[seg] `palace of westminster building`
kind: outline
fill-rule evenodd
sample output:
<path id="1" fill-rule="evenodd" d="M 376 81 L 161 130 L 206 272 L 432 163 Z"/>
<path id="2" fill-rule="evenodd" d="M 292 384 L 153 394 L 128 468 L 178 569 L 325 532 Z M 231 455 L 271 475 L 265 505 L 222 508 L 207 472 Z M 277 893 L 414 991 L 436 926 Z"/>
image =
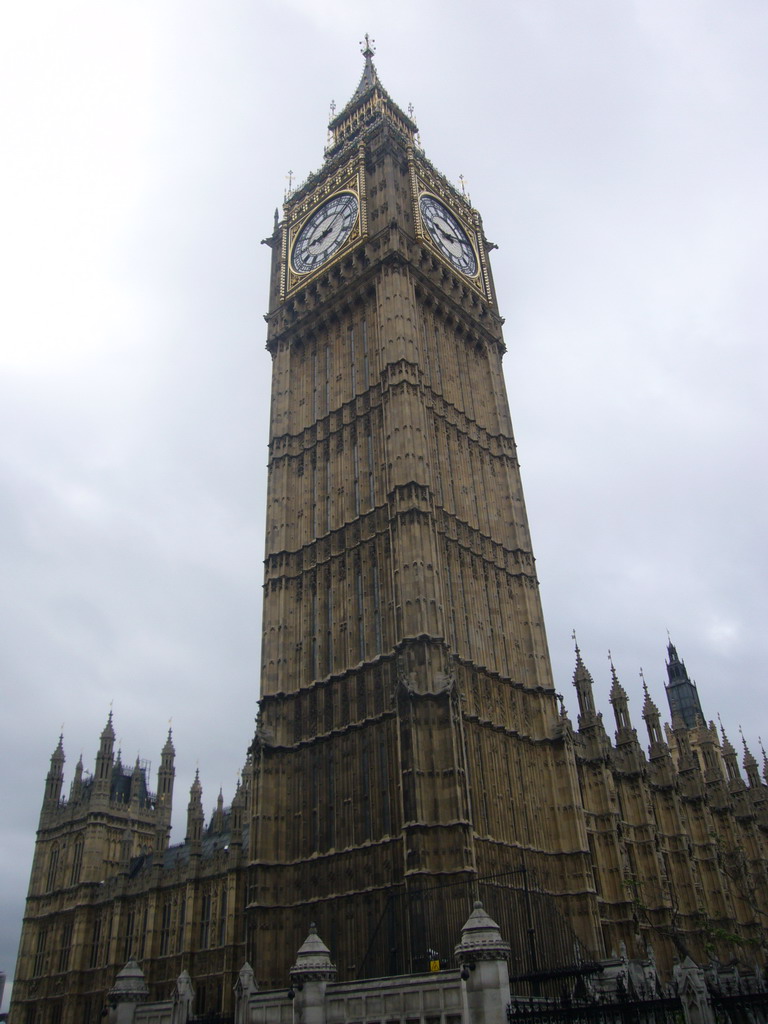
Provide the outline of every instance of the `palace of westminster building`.
<path id="1" fill-rule="evenodd" d="M 768 769 L 744 747 L 743 758 L 703 715 L 695 686 L 671 642 L 668 648 L 668 726 L 647 690 L 633 725 L 626 693 L 612 668 L 613 730 L 594 705 L 592 678 L 577 648 L 574 678 L 579 711 L 574 725 L 559 700 L 553 680 L 502 367 L 505 348 L 481 217 L 420 151 L 415 123 L 383 89 L 366 44 L 363 76 L 350 102 L 333 118 L 323 167 L 290 195 L 268 241 L 272 254 L 267 340 L 272 366 L 261 686 L 256 730 L 234 798 L 205 819 L 199 778 L 191 787 L 184 843 L 169 846 L 175 752 L 169 732 L 153 791 L 144 766 L 121 764 L 110 713 L 91 774 L 79 761 L 65 797 L 63 745 L 53 751 L 45 787 L 13 993 L 11 1024 L 96 1024 L 118 971 L 131 959 L 140 963 L 152 998 L 164 998 L 183 969 L 194 980 L 197 1012 L 232 1013 L 233 989 L 243 962 L 251 963 L 260 988 L 286 988 L 295 952 L 313 921 L 331 950 L 340 980 L 402 975 L 450 961 L 459 927 L 478 896 L 504 929 L 513 974 L 608 956 L 622 948 L 632 957 L 653 956 L 662 976 L 683 956 L 764 965 L 768 946 Z"/>

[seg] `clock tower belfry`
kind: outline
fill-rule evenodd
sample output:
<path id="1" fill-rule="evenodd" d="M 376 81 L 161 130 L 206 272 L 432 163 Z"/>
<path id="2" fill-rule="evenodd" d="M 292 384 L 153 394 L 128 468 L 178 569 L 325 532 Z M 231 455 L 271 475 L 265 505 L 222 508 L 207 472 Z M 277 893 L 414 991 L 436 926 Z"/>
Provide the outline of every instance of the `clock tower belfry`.
<path id="1" fill-rule="evenodd" d="M 597 909 L 572 749 L 554 688 L 502 367 L 504 345 L 480 216 L 420 152 L 416 126 L 382 88 L 366 37 L 364 71 L 355 95 L 330 123 L 331 139 L 322 168 L 289 196 L 273 235 L 267 346 L 273 361 L 260 710 L 252 752 L 248 954 L 262 985 L 285 985 L 291 958 L 313 920 L 331 948 L 341 979 L 426 969 L 429 960 L 449 958 L 472 902 L 492 875 L 497 896 L 512 895 L 532 879 L 591 954 L 599 953 Z"/>

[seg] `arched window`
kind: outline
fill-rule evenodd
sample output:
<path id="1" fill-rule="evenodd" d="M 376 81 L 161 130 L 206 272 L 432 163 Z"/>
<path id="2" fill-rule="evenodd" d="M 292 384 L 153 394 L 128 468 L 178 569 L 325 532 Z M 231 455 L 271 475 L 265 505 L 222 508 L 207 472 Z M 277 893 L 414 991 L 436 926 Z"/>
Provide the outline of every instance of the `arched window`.
<path id="1" fill-rule="evenodd" d="M 83 841 L 81 837 L 75 843 L 71 870 L 70 879 L 70 884 L 77 884 L 80 880 L 83 852 Z"/>
<path id="2" fill-rule="evenodd" d="M 55 888 L 58 868 L 59 856 L 59 847 L 57 843 L 52 846 L 49 862 L 46 889 L 49 892 Z"/>

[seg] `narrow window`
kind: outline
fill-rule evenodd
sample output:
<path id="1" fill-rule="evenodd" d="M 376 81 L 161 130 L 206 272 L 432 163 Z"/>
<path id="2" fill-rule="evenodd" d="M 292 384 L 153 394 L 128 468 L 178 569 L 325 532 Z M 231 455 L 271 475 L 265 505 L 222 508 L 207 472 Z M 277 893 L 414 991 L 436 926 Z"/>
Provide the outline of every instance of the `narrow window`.
<path id="1" fill-rule="evenodd" d="M 363 368 L 364 378 L 364 387 L 367 388 L 370 386 L 369 377 L 369 358 L 367 332 L 367 323 L 365 319 L 362 319 L 361 328 L 363 348 L 364 364 Z"/>
<path id="2" fill-rule="evenodd" d="M 55 888 L 58 868 L 59 856 L 59 848 L 57 843 L 53 845 L 50 855 L 46 886 L 46 891 L 49 892 Z"/>
<path id="3" fill-rule="evenodd" d="M 209 890 L 203 894 L 201 908 L 200 945 L 200 949 L 207 949 L 210 942 L 211 902 L 211 895 Z"/>
<path id="4" fill-rule="evenodd" d="M 45 973 L 46 965 L 46 957 L 48 934 L 48 928 L 41 928 L 38 933 L 36 951 L 33 968 L 33 977 L 39 977 Z"/>
<path id="5" fill-rule="evenodd" d="M 330 567 L 328 570 L 328 581 L 326 593 L 327 615 L 327 673 L 333 672 L 334 649 L 333 638 L 333 593 Z"/>
<path id="6" fill-rule="evenodd" d="M 356 574 L 357 621 L 358 641 L 358 652 L 360 661 L 365 661 L 365 634 L 364 611 L 363 579 L 360 565 L 358 562 Z"/>
<path id="7" fill-rule="evenodd" d="M 374 614 L 375 636 L 375 655 L 381 654 L 383 649 L 382 634 L 381 609 L 378 566 L 374 563 L 372 568 L 373 584 Z"/>
<path id="8" fill-rule="evenodd" d="M 225 885 L 222 891 L 220 903 L 219 937 L 219 945 L 223 946 L 226 942 L 227 924 L 227 890 Z"/>

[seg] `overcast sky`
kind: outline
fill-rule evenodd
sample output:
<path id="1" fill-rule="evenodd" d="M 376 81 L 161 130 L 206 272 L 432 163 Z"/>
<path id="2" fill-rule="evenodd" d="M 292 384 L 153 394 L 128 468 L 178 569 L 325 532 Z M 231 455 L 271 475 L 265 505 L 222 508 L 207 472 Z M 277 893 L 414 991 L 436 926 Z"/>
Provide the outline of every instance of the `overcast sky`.
<path id="1" fill-rule="evenodd" d="M 0 670 L 2 681 L 3 856 L 0 860 L 0 968 L 12 974 L 45 774 L 63 722 L 67 789 L 79 753 L 90 768 L 111 701 L 124 759 L 150 758 L 154 774 L 170 718 L 177 751 L 175 841 L 181 840 L 188 789 L 199 762 L 207 813 L 222 785 L 228 803 L 252 733 L 258 692 L 269 358 L 264 348 L 269 249 L 262 246 L 292 171 L 299 181 L 321 164 L 330 104 L 347 102 L 363 70 L 358 41 L 371 32 L 381 81 L 402 108 L 412 103 L 426 154 L 455 183 L 462 173 L 489 237 L 499 245 L 492 262 L 508 344 L 506 371 L 556 677 L 575 721 L 572 629 L 595 679 L 606 720 L 609 647 L 642 739 L 640 667 L 663 710 L 667 629 L 695 679 L 708 718 L 719 713 L 734 742 L 741 724 L 754 753 L 768 736 L 765 684 L 768 608 L 766 573 L 766 312 L 768 7 L 763 0 L 509 0 L 499 4 L 450 0 L 135 1 L 41 4 L 28 0 L 0 12 L 0 186 Z"/>

